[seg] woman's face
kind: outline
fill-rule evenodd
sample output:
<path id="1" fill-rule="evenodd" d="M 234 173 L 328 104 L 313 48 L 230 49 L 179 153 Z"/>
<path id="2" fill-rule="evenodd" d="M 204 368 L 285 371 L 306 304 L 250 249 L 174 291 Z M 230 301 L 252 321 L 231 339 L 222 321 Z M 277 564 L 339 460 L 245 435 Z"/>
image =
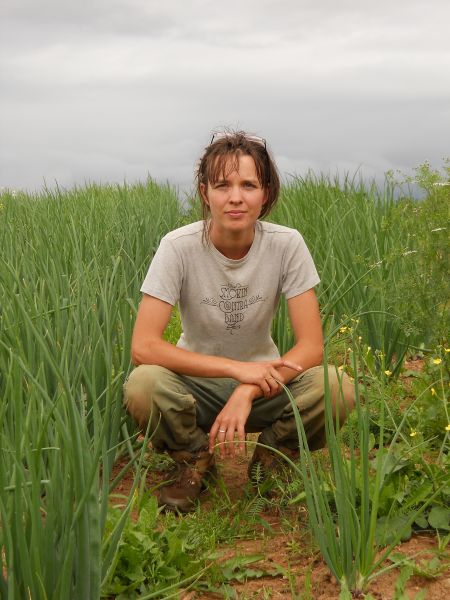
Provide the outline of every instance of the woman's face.
<path id="1" fill-rule="evenodd" d="M 254 225 L 260 214 L 267 197 L 267 193 L 258 180 L 255 163 L 252 157 L 247 155 L 242 155 L 238 157 L 237 169 L 232 170 L 225 168 L 225 177 L 221 176 L 215 183 L 209 182 L 207 187 L 204 183 L 200 187 L 202 199 L 209 207 L 212 221 L 212 231 L 216 236 L 231 233 L 253 233 Z"/>

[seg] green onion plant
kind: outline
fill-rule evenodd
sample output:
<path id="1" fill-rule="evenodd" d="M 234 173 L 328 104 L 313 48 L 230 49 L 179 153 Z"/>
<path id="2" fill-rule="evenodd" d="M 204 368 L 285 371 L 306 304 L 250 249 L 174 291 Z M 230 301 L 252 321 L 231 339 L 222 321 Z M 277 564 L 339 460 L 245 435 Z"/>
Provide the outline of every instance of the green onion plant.
<path id="1" fill-rule="evenodd" d="M 417 288 L 423 287 L 422 266 L 416 255 L 410 229 L 396 213 L 395 186 L 388 180 L 383 188 L 348 177 L 342 179 L 309 173 L 306 177 L 294 177 L 283 189 L 281 199 L 269 219 L 298 229 L 302 234 L 312 254 L 321 278 L 318 293 L 324 327 L 328 336 L 334 336 L 329 326 L 330 322 L 346 324 L 352 319 L 358 319 L 361 334 L 368 346 L 383 353 L 385 366 L 394 374 L 398 374 L 409 346 L 421 342 L 430 333 L 424 328 L 423 314 L 410 310 L 404 292 L 405 281 L 411 286 L 412 281 Z M 284 326 L 284 314 L 275 322 L 274 335 L 283 350 L 286 344 L 292 343 L 292 336 Z M 282 304 L 280 311 L 286 311 Z M 381 372 L 381 363 L 377 366 Z"/>
<path id="2" fill-rule="evenodd" d="M 130 510 L 130 503 L 114 530 L 104 539 L 112 469 L 117 454 L 124 445 L 130 452 L 130 462 L 137 462 L 129 432 L 130 426 L 122 406 L 122 385 L 130 369 L 130 343 L 140 284 L 162 234 L 178 225 L 181 218 L 178 202 L 172 189 L 149 182 L 135 186 L 88 186 L 70 191 L 50 190 L 34 195 L 2 193 L 0 220 L 0 333 L 0 597 L 9 600 L 32 598 L 38 600 L 96 600 L 115 557 L 117 542 Z"/>
<path id="3" fill-rule="evenodd" d="M 386 567 L 382 564 L 401 540 L 404 533 L 432 500 L 439 490 L 426 499 L 417 510 L 412 509 L 402 527 L 393 533 L 393 538 L 388 547 L 382 549 L 377 542 L 377 526 L 379 502 L 386 474 L 386 467 L 392 459 L 396 442 L 407 419 L 406 413 L 398 426 L 397 431 L 388 447 L 384 448 L 384 429 L 386 416 L 385 397 L 380 398 L 379 429 L 374 467 L 371 458 L 370 411 L 363 401 L 368 385 L 363 370 L 359 369 L 355 343 L 353 353 L 353 368 L 355 373 L 362 373 L 362 382 L 355 381 L 355 410 L 357 414 L 356 433 L 351 429 L 346 433 L 347 447 L 344 443 L 338 420 L 333 414 L 327 368 L 324 375 L 327 444 L 331 475 L 322 468 L 309 449 L 306 435 L 298 408 L 289 390 L 285 388 L 294 410 L 300 446 L 300 466 L 293 465 L 303 481 L 310 525 L 324 559 L 330 570 L 341 586 L 340 600 L 351 600 L 352 594 L 365 591 L 370 581 L 387 570 L 396 567 L 396 563 Z M 325 351 L 325 365 L 329 352 Z M 340 402 L 344 402 L 342 395 Z"/>

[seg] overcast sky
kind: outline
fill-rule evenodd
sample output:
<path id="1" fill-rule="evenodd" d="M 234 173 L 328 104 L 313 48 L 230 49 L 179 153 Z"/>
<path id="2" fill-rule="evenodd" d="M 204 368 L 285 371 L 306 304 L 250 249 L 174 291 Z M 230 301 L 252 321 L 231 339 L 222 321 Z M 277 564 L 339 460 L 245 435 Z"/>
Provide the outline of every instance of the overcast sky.
<path id="1" fill-rule="evenodd" d="M 238 127 L 266 137 L 283 175 L 304 173 L 309 168 L 333 173 L 346 170 L 380 178 L 388 168 L 409 171 L 427 158 L 438 168 L 450 153 L 450 2 L 441 0 L 225 0 L 1 0 L 0 13 L 0 187 L 36 190 L 56 182 L 65 188 L 88 181 L 111 182 L 144 180 L 149 175 L 159 181 L 168 180 L 186 190 L 191 183 L 194 166 L 213 129 L 222 126 Z"/>

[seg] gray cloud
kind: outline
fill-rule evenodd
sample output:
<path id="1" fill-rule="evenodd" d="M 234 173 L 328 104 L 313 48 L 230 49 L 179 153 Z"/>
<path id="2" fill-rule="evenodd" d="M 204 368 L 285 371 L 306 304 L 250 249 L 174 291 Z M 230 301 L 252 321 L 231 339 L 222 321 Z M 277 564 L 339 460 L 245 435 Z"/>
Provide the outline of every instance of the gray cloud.
<path id="1" fill-rule="evenodd" d="M 428 5 L 418 1 L 378 2 L 345 1 L 251 0 L 240 2 L 232 0 L 223 5 L 203 0 L 161 2 L 140 0 L 96 0 L 76 3 L 51 0 L 6 0 L 0 11 L 0 129 L 3 137 L 0 152 L 0 186 L 35 188 L 55 180 L 66 186 L 88 180 L 111 181 L 143 179 L 148 175 L 188 187 L 195 162 L 212 129 L 221 125 L 235 125 L 267 136 L 283 172 L 304 173 L 309 167 L 326 170 L 361 168 L 366 174 L 381 177 L 387 168 L 409 169 L 427 158 L 437 165 L 448 150 L 450 84 L 447 76 L 450 54 L 446 31 L 450 10 L 444 0 Z"/>

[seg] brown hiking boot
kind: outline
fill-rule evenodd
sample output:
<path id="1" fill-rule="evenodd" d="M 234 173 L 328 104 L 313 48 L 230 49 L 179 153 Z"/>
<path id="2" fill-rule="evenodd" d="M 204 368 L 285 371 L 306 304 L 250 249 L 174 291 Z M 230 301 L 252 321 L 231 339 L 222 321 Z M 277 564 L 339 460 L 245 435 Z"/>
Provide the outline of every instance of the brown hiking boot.
<path id="1" fill-rule="evenodd" d="M 195 508 L 195 501 L 199 496 L 205 485 L 205 480 L 215 475 L 216 471 L 214 456 L 206 450 L 202 449 L 197 452 L 193 453 L 186 451 L 171 451 L 170 456 L 175 462 L 175 468 L 170 479 L 166 485 L 162 487 L 159 496 L 159 504 L 164 505 L 168 509 L 177 510 L 181 512 L 189 512 Z"/>
<path id="2" fill-rule="evenodd" d="M 266 480 L 273 474 L 289 467 L 289 463 L 281 456 L 277 453 L 272 451 L 267 448 L 257 445 L 254 452 L 248 467 L 248 476 L 251 483 L 256 485 Z M 299 451 L 276 445 L 274 448 L 289 458 L 294 462 L 299 456 Z M 266 443 L 261 439 L 261 434 L 258 439 L 258 443 Z"/>

